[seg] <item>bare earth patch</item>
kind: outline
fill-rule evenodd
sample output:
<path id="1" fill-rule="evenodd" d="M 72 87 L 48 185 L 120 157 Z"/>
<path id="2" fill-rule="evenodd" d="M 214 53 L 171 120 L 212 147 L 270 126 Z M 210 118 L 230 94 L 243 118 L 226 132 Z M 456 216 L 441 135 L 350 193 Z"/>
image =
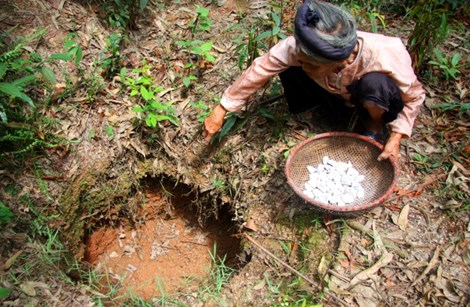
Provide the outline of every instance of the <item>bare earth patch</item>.
<path id="1" fill-rule="evenodd" d="M 209 276 L 214 259 L 222 259 L 233 265 L 240 248 L 239 240 L 233 237 L 233 225 L 227 220 L 212 223 L 206 227 L 201 227 L 198 223 L 198 219 L 195 210 L 191 208 L 191 198 L 183 196 L 178 196 L 173 201 L 165 193 L 169 187 L 164 188 L 147 188 L 145 195 L 146 201 L 142 209 L 141 216 L 142 222 L 134 227 L 128 225 L 115 228 L 101 228 L 92 232 L 87 240 L 87 247 L 85 253 L 85 260 L 93 265 L 97 274 L 102 274 L 106 276 L 99 279 L 105 294 L 112 286 L 118 287 L 119 293 L 124 294 L 128 292 L 147 300 L 175 293 L 183 293 L 190 294 L 192 289 Z M 175 193 L 184 193 L 180 189 Z"/>

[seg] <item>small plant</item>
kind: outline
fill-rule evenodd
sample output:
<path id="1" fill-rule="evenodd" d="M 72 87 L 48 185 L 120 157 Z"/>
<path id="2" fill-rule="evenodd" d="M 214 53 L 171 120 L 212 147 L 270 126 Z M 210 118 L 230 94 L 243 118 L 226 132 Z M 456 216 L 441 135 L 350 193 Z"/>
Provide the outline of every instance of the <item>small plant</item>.
<path id="1" fill-rule="evenodd" d="M 283 153 L 284 157 L 285 158 L 287 159 L 290 154 L 291 149 L 296 145 L 296 143 L 292 141 L 288 141 L 286 145 L 287 148 L 285 149 Z"/>
<path id="2" fill-rule="evenodd" d="M 445 97 L 446 102 L 438 104 L 432 106 L 432 108 L 437 109 L 438 109 L 444 112 L 451 111 L 458 111 L 459 114 L 465 114 L 470 115 L 470 101 L 466 102 L 462 102 L 456 101 L 449 97 Z"/>
<path id="3" fill-rule="evenodd" d="M 250 66 L 255 58 L 259 57 L 258 42 L 256 39 L 257 35 L 257 29 L 253 26 L 247 33 L 248 38 L 247 42 L 241 39 L 235 50 L 235 53 L 238 53 L 237 65 L 241 72 L 242 71 Z"/>
<path id="4" fill-rule="evenodd" d="M 10 289 L 6 288 L 0 287 L 0 299 L 2 299 L 8 297 L 12 291 Z"/>
<path id="5" fill-rule="evenodd" d="M 196 11 L 197 15 L 195 19 L 189 24 L 189 28 L 191 29 L 191 33 L 193 34 L 205 31 L 205 32 L 209 32 L 212 22 L 208 17 L 209 13 L 209 9 L 199 6 L 201 5 L 196 5 Z"/>
<path id="6" fill-rule="evenodd" d="M 210 274 L 210 279 L 207 286 L 201 290 L 201 297 L 207 299 L 217 299 L 224 285 L 228 283 L 232 276 L 237 270 L 227 266 L 225 262 L 226 258 L 225 256 L 221 258 L 217 256 L 216 244 L 214 244 L 213 252 L 209 252 L 211 257 L 212 263 L 212 268 Z"/>
<path id="7" fill-rule="evenodd" d="M 142 67 L 132 70 L 133 76 L 128 76 L 127 69 L 123 68 L 120 73 L 121 81 L 125 85 L 130 89 L 130 96 L 136 97 L 139 103 L 144 103 L 144 106 L 135 107 L 132 111 L 144 114 L 147 126 L 156 128 L 158 123 L 164 121 L 168 121 L 175 125 L 178 125 L 178 120 L 176 116 L 176 111 L 170 102 L 160 102 L 158 98 L 158 94 L 165 90 L 156 84 L 156 80 L 149 73 L 151 66 L 144 63 Z"/>
<path id="8" fill-rule="evenodd" d="M 14 216 L 10 209 L 1 201 L 0 202 L 0 226 L 6 225 L 8 223 L 12 220 Z"/>
<path id="9" fill-rule="evenodd" d="M 437 61 L 429 61 L 429 64 L 436 66 L 440 69 L 444 76 L 446 80 L 452 80 L 450 79 L 456 80 L 458 76 L 461 72 L 458 68 L 459 66 L 459 62 L 461 58 L 461 53 L 456 53 L 450 57 L 445 57 L 441 51 L 436 48 L 434 50 L 434 54 L 436 57 Z"/>
<path id="10" fill-rule="evenodd" d="M 27 90 L 31 89 L 38 80 L 40 75 L 51 83 L 55 82 L 55 76 L 51 69 L 44 65 L 45 62 L 38 53 L 30 52 L 25 52 L 23 48 L 29 42 L 43 36 L 45 32 L 42 29 L 32 34 L 31 36 L 19 38 L 17 43 L 12 47 L 3 43 L 3 39 L 8 35 L 0 36 L 0 119 L 3 123 L 7 123 L 9 115 L 14 116 L 17 121 L 25 112 L 23 105 L 16 100 L 19 100 L 28 104 L 30 108 L 34 108 L 35 104 L 29 95 Z"/>
<path id="11" fill-rule="evenodd" d="M 226 119 L 220 131 L 211 139 L 211 143 L 213 143 L 216 139 L 219 143 L 225 136 L 227 136 L 234 126 L 237 120 L 237 116 L 235 115 L 230 114 Z"/>
<path id="12" fill-rule="evenodd" d="M 215 59 L 215 57 L 209 52 L 211 51 L 213 46 L 213 42 L 211 41 L 205 42 L 198 40 L 190 40 L 188 41 L 177 41 L 176 44 L 182 47 L 190 49 L 191 53 L 195 54 L 201 58 L 203 60 L 205 60 L 211 63 L 214 63 Z M 200 64 L 202 64 L 201 61 Z"/>
<path id="13" fill-rule="evenodd" d="M 82 49 L 80 45 L 74 38 L 76 35 L 76 33 L 71 33 L 66 36 L 63 47 L 66 52 L 67 53 L 60 53 L 52 54 L 49 59 L 55 60 L 74 61 L 75 65 L 78 66 L 82 58 Z"/>
<path id="14" fill-rule="evenodd" d="M 272 12 L 270 14 L 271 20 L 270 29 L 259 34 L 254 40 L 258 42 L 269 38 L 269 46 L 271 46 L 275 44 L 281 39 L 283 39 L 287 37 L 286 35 L 281 32 L 281 19 L 276 13 Z"/>
<path id="15" fill-rule="evenodd" d="M 32 151 L 37 148 L 52 148 L 58 146 L 51 142 L 46 141 L 40 137 L 37 132 L 30 129 L 18 128 L 14 128 L 6 127 L 0 135 L 0 142 L 1 146 L 0 157 L 7 155 L 14 155 L 18 156 Z"/>
<path id="16" fill-rule="evenodd" d="M 213 44 L 211 41 L 205 42 L 198 40 L 189 40 L 187 41 L 177 41 L 176 44 L 184 48 L 189 48 L 190 52 L 196 55 L 197 59 L 196 63 L 188 63 L 185 65 L 186 75 L 182 77 L 182 81 L 185 86 L 189 89 L 191 82 L 198 79 L 195 74 L 200 74 L 193 71 L 202 69 L 206 67 L 206 62 L 214 63 L 215 57 L 209 52 L 212 50 Z"/>
<path id="17" fill-rule="evenodd" d="M 109 25 L 114 28 L 127 28 L 136 29 L 136 20 L 140 12 L 144 10 L 147 5 L 148 0 L 114 0 L 110 1 L 103 1 L 103 8 L 108 20 Z"/>
<path id="18" fill-rule="evenodd" d="M 417 167 L 427 173 L 431 171 L 431 162 L 428 156 L 423 155 L 418 153 L 414 153 L 412 156 L 413 159 L 415 164 L 417 164 Z"/>
<path id="19" fill-rule="evenodd" d="M 341 5 L 347 9 L 354 17 L 359 25 L 365 28 L 370 28 L 372 32 L 377 33 L 378 31 L 378 20 L 384 29 L 386 28 L 385 17 L 384 15 L 380 13 L 381 4 L 380 1 L 354 1 L 353 0 L 345 2 L 341 0 Z M 332 1 L 335 2 L 340 2 L 338 1 Z M 337 5 L 340 3 L 336 3 Z"/>
<path id="20" fill-rule="evenodd" d="M 386 29 L 385 17 L 381 14 L 376 11 L 368 11 L 366 14 L 368 18 L 371 25 L 371 28 L 372 32 L 377 33 L 378 31 L 378 27 L 377 20 L 379 21 L 382 26 L 383 29 Z"/>
<path id="21" fill-rule="evenodd" d="M 120 46 L 122 39 L 122 34 L 118 32 L 114 32 L 107 38 L 105 50 L 101 51 L 99 56 L 100 66 L 104 71 L 105 78 L 110 78 L 114 76 L 121 68 L 122 57 L 120 51 Z"/>
<path id="22" fill-rule="evenodd" d="M 223 180 L 219 178 L 215 177 L 213 177 L 212 180 L 212 184 L 214 188 L 224 190 L 226 189 L 226 186 Z"/>
<path id="23" fill-rule="evenodd" d="M 439 44 L 444 40 L 448 33 L 448 19 L 451 11 L 446 3 L 446 0 L 432 0 L 430 1 L 417 1 L 407 14 L 406 18 L 415 22 L 415 27 L 408 39 L 408 44 L 407 46 L 412 59 L 415 71 L 419 71 L 423 63 L 426 56 Z"/>
<path id="24" fill-rule="evenodd" d="M 197 101 L 199 102 L 192 102 L 191 101 L 190 106 L 197 110 L 196 118 L 198 119 L 198 122 L 205 122 L 203 121 L 209 116 L 211 112 L 211 108 L 201 100 Z"/>
<path id="25" fill-rule="evenodd" d="M 274 124 L 275 126 L 272 132 L 271 136 L 269 140 L 275 139 L 275 140 L 280 138 L 282 133 L 283 129 L 285 129 L 285 125 L 284 125 L 287 120 L 287 115 L 285 114 L 277 114 L 273 113 L 270 109 L 265 108 L 261 108 L 258 110 L 258 114 L 265 118 L 270 122 Z"/>

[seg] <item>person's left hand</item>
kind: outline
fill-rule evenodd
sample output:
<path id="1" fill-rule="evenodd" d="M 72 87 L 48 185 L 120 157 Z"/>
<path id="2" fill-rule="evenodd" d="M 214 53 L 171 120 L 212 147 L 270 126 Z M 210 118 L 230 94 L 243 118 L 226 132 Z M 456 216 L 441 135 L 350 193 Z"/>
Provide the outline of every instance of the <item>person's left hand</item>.
<path id="1" fill-rule="evenodd" d="M 381 160 L 389 159 L 393 162 L 397 161 L 399 155 L 399 151 L 400 141 L 402 137 L 402 134 L 394 132 L 392 132 L 386 143 L 382 152 L 378 157 L 378 161 L 383 161 Z"/>

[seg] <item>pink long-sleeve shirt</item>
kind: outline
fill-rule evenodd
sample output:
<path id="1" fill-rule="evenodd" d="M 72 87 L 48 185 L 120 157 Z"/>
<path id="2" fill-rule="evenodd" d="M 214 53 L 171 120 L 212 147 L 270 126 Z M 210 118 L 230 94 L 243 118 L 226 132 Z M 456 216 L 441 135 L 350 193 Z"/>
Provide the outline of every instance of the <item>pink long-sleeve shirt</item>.
<path id="1" fill-rule="evenodd" d="M 337 73 L 327 67 L 321 70 L 305 61 L 305 56 L 293 36 L 284 39 L 270 49 L 268 53 L 254 60 L 251 66 L 229 87 L 225 91 L 221 100 L 222 106 L 228 111 L 237 111 L 245 105 L 249 97 L 258 90 L 272 77 L 292 66 L 301 66 L 308 76 L 329 92 L 342 96 L 348 102 L 351 96 L 345 87 L 369 72 L 381 72 L 386 74 L 396 82 L 405 106 L 395 120 L 388 124 L 392 132 L 400 133 L 407 137 L 410 137 L 415 119 L 425 98 L 425 92 L 413 70 L 410 56 L 400 39 L 377 34 L 358 31 L 359 51 L 353 62 Z"/>

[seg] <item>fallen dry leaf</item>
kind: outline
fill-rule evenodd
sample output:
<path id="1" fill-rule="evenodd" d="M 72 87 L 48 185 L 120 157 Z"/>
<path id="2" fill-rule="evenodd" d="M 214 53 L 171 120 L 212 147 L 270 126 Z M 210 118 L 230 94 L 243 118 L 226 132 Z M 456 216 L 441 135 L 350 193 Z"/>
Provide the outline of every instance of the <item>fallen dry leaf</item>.
<path id="1" fill-rule="evenodd" d="M 21 284 L 20 284 L 19 288 L 20 286 L 21 291 L 29 296 L 35 296 L 37 295 L 36 291 L 34 287 L 34 283 L 29 281 Z"/>
<path id="2" fill-rule="evenodd" d="M 379 260 L 373 265 L 367 269 L 359 273 L 352 279 L 348 288 L 349 289 L 353 288 L 353 287 L 362 282 L 368 280 L 372 276 L 378 272 L 378 270 L 389 263 L 393 260 L 393 254 L 386 252 L 384 252 Z"/>
<path id="3" fill-rule="evenodd" d="M 254 232 L 258 232 L 258 228 L 255 223 L 253 219 L 248 219 L 244 224 L 243 222 L 243 227 Z"/>
<path id="4" fill-rule="evenodd" d="M 438 262 L 439 259 L 440 249 L 441 248 L 437 247 L 433 255 L 433 256 L 425 269 L 415 281 L 411 284 L 409 288 L 413 287 L 415 285 L 423 279 L 434 267 Z"/>
<path id="5" fill-rule="evenodd" d="M 463 262 L 467 265 L 470 265 L 470 245 L 467 245 L 462 252 L 462 258 Z"/>
<path id="6" fill-rule="evenodd" d="M 265 280 L 264 279 L 262 280 L 252 288 L 257 291 L 258 291 L 264 288 L 266 284 Z"/>
<path id="7" fill-rule="evenodd" d="M 441 266 L 439 266 L 437 270 L 436 278 L 435 278 L 434 282 L 437 287 L 442 290 L 443 293 L 446 298 L 450 301 L 455 303 L 459 303 L 460 302 L 460 298 L 458 294 L 457 294 L 454 286 L 450 280 L 442 276 L 442 272 L 443 270 Z"/>
<path id="8" fill-rule="evenodd" d="M 8 270 L 15 262 L 18 257 L 24 252 L 20 250 L 20 251 L 17 252 L 6 261 L 3 267 L 4 270 Z"/>
<path id="9" fill-rule="evenodd" d="M 409 204 L 408 204 L 404 206 L 400 213 L 398 217 L 397 223 L 401 230 L 406 231 L 406 229 L 408 225 L 408 218 L 410 206 Z"/>

